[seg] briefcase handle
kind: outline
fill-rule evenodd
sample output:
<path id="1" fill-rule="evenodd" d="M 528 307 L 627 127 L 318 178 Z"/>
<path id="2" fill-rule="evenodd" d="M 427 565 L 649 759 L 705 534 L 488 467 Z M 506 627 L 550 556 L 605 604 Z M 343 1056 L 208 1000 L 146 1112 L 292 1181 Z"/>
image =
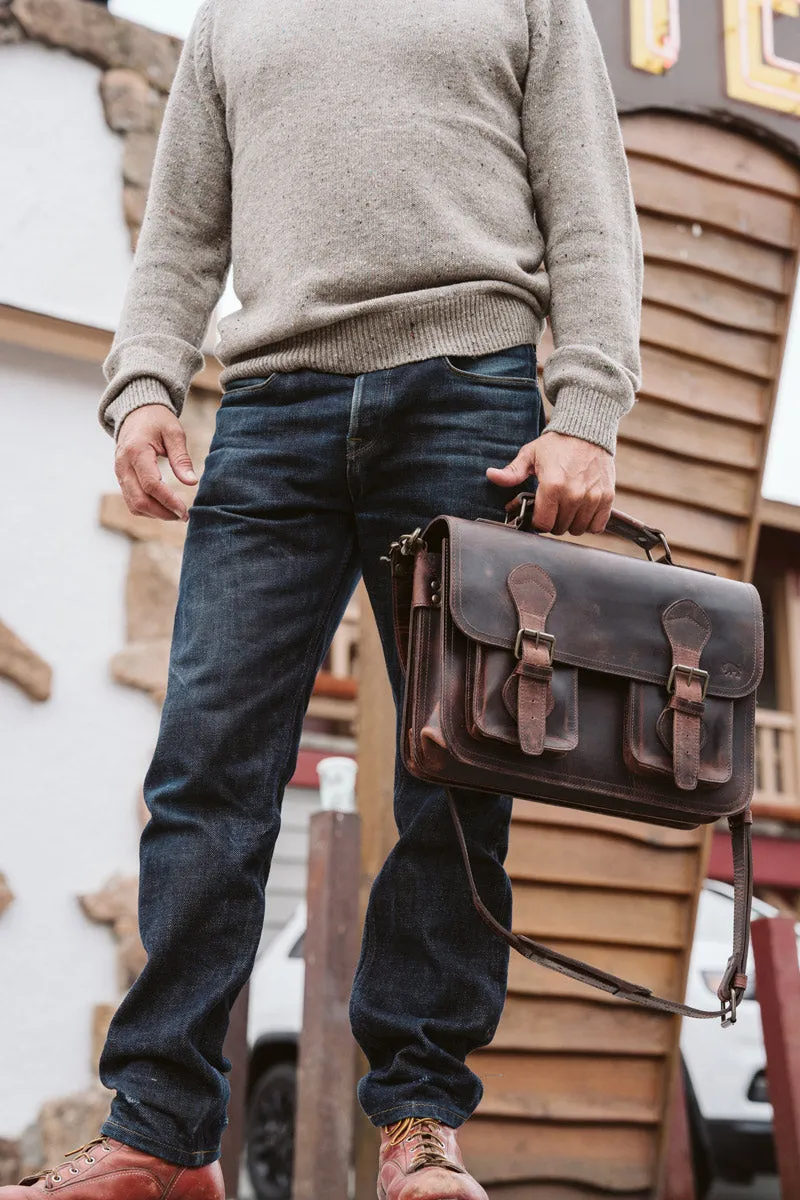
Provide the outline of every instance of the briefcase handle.
<path id="1" fill-rule="evenodd" d="M 648 558 L 653 560 L 653 551 L 659 549 L 663 550 L 663 556 L 659 561 L 672 564 L 672 557 L 669 544 L 663 531 L 647 525 L 635 518 L 617 509 L 613 508 L 604 532 L 628 540 L 645 550 Z M 534 532 L 533 519 L 535 493 L 523 492 L 516 497 L 517 509 L 507 515 L 506 522 L 526 532 Z"/>

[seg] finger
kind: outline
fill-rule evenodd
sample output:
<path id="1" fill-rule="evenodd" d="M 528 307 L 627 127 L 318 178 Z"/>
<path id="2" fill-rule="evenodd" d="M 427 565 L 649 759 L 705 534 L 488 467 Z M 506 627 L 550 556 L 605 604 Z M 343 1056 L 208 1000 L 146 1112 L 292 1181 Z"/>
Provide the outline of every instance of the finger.
<path id="1" fill-rule="evenodd" d="M 169 463 L 176 477 L 184 484 L 194 485 L 198 482 L 198 478 L 194 470 L 191 458 L 188 452 L 185 433 L 181 425 L 172 425 L 163 433 L 163 439 Z"/>
<path id="2" fill-rule="evenodd" d="M 172 512 L 181 520 L 188 521 L 188 511 L 184 503 L 162 478 L 158 466 L 155 450 L 148 446 L 132 459 L 132 466 L 142 491 L 166 509 Z"/>
<path id="3" fill-rule="evenodd" d="M 525 482 L 532 473 L 532 460 L 529 448 L 525 445 L 512 461 L 505 468 L 488 468 L 486 472 L 488 479 L 495 485 L 506 488 L 518 486 Z"/>
<path id="4" fill-rule="evenodd" d="M 562 535 L 569 531 L 581 505 L 581 497 L 565 490 L 558 496 L 558 512 L 551 531 L 555 534 Z"/>
<path id="5" fill-rule="evenodd" d="M 581 536 L 588 531 L 597 514 L 600 503 L 600 492 L 589 492 L 577 509 L 569 526 L 569 533 L 574 536 Z"/>
<path id="6" fill-rule="evenodd" d="M 613 497 L 602 501 L 589 527 L 589 531 L 593 533 L 600 533 L 604 532 L 612 511 L 613 503 Z"/>
<path id="7" fill-rule="evenodd" d="M 134 472 L 131 469 L 121 475 L 119 481 L 123 497 L 129 510 L 133 515 L 162 520 L 174 521 L 179 519 L 175 513 L 165 508 L 158 501 L 147 495 L 142 489 Z"/>
<path id="8" fill-rule="evenodd" d="M 540 482 L 535 497 L 533 520 L 533 527 L 541 532 L 552 532 L 558 516 L 559 509 L 558 496 L 558 490 L 552 485 Z"/>

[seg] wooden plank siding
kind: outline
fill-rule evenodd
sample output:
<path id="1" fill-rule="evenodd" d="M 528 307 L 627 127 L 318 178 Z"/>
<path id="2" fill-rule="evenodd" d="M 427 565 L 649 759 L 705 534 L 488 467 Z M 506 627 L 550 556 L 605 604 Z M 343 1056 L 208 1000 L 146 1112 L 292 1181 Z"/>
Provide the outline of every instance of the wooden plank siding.
<path id="1" fill-rule="evenodd" d="M 640 217 L 646 259 L 642 335 L 643 381 L 639 403 L 620 429 L 617 506 L 666 531 L 679 562 L 734 578 L 748 575 L 760 483 L 800 244 L 800 171 L 769 148 L 734 132 L 688 118 L 646 114 L 624 118 L 623 129 Z M 601 1194 L 629 1200 L 656 1200 L 663 1166 L 680 1025 L 674 1018 L 629 1006 L 513 955 L 506 1010 L 493 1044 L 470 1060 L 485 1085 L 484 1101 L 461 1138 L 469 1164 L 496 1200 L 588 1200 Z M 702 831 L 677 831 L 517 801 L 508 864 L 515 889 L 515 928 L 677 1000 L 683 997 L 698 896 L 705 868 L 707 839 Z M 628 554 L 638 550 L 597 536 L 586 541 Z"/>

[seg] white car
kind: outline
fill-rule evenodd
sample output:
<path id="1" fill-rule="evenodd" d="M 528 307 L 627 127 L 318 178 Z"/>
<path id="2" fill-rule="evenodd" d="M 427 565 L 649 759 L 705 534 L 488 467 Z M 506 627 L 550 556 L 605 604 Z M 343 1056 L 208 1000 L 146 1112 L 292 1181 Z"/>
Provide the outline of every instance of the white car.
<path id="1" fill-rule="evenodd" d="M 714 1176 L 729 1182 L 748 1182 L 755 1174 L 772 1174 L 776 1170 L 772 1126 L 772 1109 L 769 1103 L 766 1076 L 766 1060 L 752 953 L 748 965 L 749 988 L 738 1010 L 735 1029 L 724 1029 L 718 1022 L 683 1020 L 681 1048 L 702 1124 L 700 1134 L 709 1150 Z M 733 916 L 733 889 L 728 885 L 707 880 L 701 893 L 687 988 L 687 1004 L 703 1008 L 713 1007 L 717 987 L 729 957 Z M 753 920 L 777 916 L 777 909 L 758 900 L 753 901 Z"/>
<path id="2" fill-rule="evenodd" d="M 748 995 L 739 1008 L 736 1029 L 724 1029 L 716 1022 L 684 1020 L 681 1047 L 686 1067 L 698 1194 L 703 1196 L 713 1177 L 733 1182 L 747 1181 L 755 1174 L 775 1172 L 771 1107 L 768 1101 L 765 1071 L 766 1060 L 751 962 Z M 248 1033 L 251 1052 L 247 1138 L 248 1169 L 257 1200 L 290 1200 L 292 1167 L 297 1049 L 302 1021 L 304 976 L 303 945 L 307 913 L 303 904 L 256 962 L 251 982 Z M 686 1001 L 695 1007 L 713 1007 L 716 989 L 729 957 L 733 916 L 733 890 L 728 885 L 707 881 L 701 893 Z M 753 919 L 775 916 L 777 909 L 754 900 Z"/>

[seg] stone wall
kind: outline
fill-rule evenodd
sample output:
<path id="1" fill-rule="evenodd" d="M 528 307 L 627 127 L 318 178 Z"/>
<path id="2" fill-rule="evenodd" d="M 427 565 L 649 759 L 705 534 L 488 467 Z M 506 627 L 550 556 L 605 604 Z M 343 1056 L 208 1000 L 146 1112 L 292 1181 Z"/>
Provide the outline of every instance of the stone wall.
<path id="1" fill-rule="evenodd" d="M 52 669 L 38 654 L 24 642 L 6 625 L 0 620 L 0 676 L 13 682 L 33 700 L 42 701 L 49 699 L 52 691 Z"/>
<path id="2" fill-rule="evenodd" d="M 160 126 L 182 46 L 181 41 L 112 15 L 104 7 L 81 0 L 0 0 L 0 46 L 39 42 L 85 59 L 101 69 L 98 100 L 109 128 L 124 140 L 120 203 L 134 249 L 141 226 Z M 118 681 L 146 689 L 158 703 L 163 699 L 184 527 L 130 517 L 118 493 L 102 498 L 100 523 L 132 538 L 127 594 L 127 643 L 112 667 Z M 19 1140 L 0 1140 L 0 1186 L 14 1182 L 22 1175 L 59 1162 L 66 1152 L 95 1136 L 108 1110 L 109 1094 L 98 1082 L 86 1091 L 46 1102 L 37 1120 Z M 136 920 L 137 879 L 114 876 L 100 892 L 78 898 L 88 918 L 108 925 L 117 943 L 120 992 L 128 988 L 145 961 Z M 38 701 L 49 698 L 51 686 L 51 669 L 7 627 L 0 622 L 0 672 Z M 213 425 L 216 398 L 203 396 L 188 405 L 186 420 L 197 468 L 202 465 Z M 114 1005 L 98 1004 L 86 1018 L 92 1022 L 94 1068 L 97 1063 Z M 0 874 L 0 915 L 14 899 L 4 877 Z"/>
<path id="3" fill-rule="evenodd" d="M 104 7 L 81 0 L 0 0 L 0 44 L 20 43 L 29 40 L 59 48 L 101 67 L 100 95 L 108 126 L 124 140 L 122 206 L 134 248 L 143 218 L 146 196 L 166 101 L 183 45 L 180 40 L 112 15 Z"/>

